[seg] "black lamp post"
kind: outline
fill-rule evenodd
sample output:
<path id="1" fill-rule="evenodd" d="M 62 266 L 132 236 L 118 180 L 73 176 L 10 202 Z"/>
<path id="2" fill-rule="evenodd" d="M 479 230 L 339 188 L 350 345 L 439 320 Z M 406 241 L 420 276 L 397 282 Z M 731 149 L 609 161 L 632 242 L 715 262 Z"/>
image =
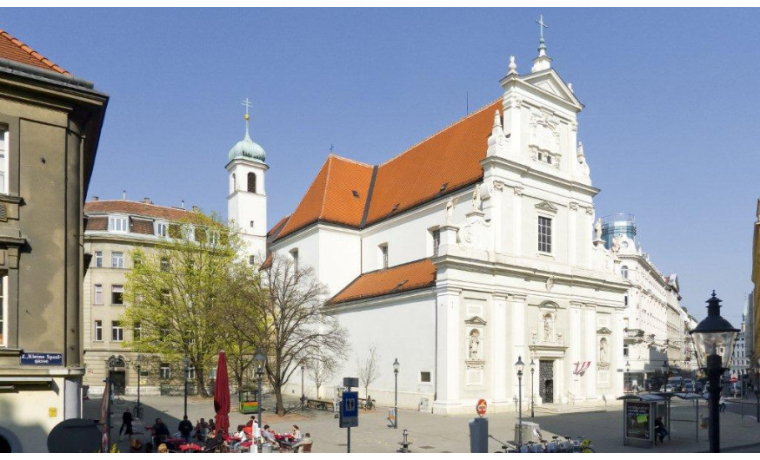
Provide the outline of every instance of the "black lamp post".
<path id="1" fill-rule="evenodd" d="M 257 349 L 256 353 L 254 356 L 254 360 L 256 364 L 256 372 L 258 383 L 258 426 L 261 427 L 263 426 L 262 421 L 262 409 L 263 403 L 262 384 L 264 371 L 264 367 L 266 360 L 266 355 L 260 350 L 262 349 Z"/>
<path id="2" fill-rule="evenodd" d="M 305 360 L 302 359 L 300 362 L 301 369 L 302 385 L 301 407 L 301 411 L 302 410 L 304 409 L 306 397 L 305 396 L 304 384 Z"/>
<path id="3" fill-rule="evenodd" d="M 719 401 L 721 390 L 720 382 L 721 376 L 727 368 L 731 357 L 735 339 L 739 331 L 720 315 L 721 300 L 717 298 L 714 290 L 711 298 L 707 300 L 708 306 L 708 315 L 690 333 L 694 339 L 699 365 L 706 373 L 708 377 L 708 389 L 710 396 L 709 404 L 710 414 L 709 425 L 710 453 L 720 453 L 720 432 Z"/>
<path id="4" fill-rule="evenodd" d="M 137 402 L 136 406 L 137 408 L 136 412 L 137 418 L 142 418 L 141 401 L 140 402 L 141 388 L 141 354 L 138 353 L 136 360 L 137 378 Z"/>
<path id="5" fill-rule="evenodd" d="M 393 365 L 395 381 L 394 398 L 394 429 L 398 429 L 398 376 L 400 365 L 397 358 L 395 357 Z"/>
<path id="6" fill-rule="evenodd" d="M 534 418 L 534 381 L 535 363 L 532 357 L 530 364 L 531 376 L 531 418 Z"/>
<path id="7" fill-rule="evenodd" d="M 517 370 L 518 382 L 519 380 L 518 393 L 519 393 L 518 400 L 519 410 L 518 408 L 519 416 L 518 442 L 518 446 L 522 446 L 522 391 L 522 378 L 523 374 L 524 364 L 521 359 L 521 356 L 518 356 L 518 360 L 515 364 Z"/>
<path id="8" fill-rule="evenodd" d="M 628 391 L 632 391 L 633 390 L 631 386 L 630 377 L 630 363 L 631 362 L 627 361 L 625 366 L 624 385 L 624 394 L 626 391 L 626 386 L 628 387 Z"/>
<path id="9" fill-rule="evenodd" d="M 188 390 L 188 386 L 189 364 L 189 359 L 186 357 L 183 358 L 184 370 L 184 416 L 187 416 L 187 408 Z"/>

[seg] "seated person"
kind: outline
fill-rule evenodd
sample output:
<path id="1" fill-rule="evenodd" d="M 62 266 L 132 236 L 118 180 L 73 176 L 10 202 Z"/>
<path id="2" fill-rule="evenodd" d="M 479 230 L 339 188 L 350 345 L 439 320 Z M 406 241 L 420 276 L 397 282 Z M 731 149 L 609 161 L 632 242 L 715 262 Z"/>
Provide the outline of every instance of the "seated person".
<path id="1" fill-rule="evenodd" d="M 304 446 L 311 446 L 313 443 L 310 433 L 306 433 L 304 438 L 298 442 L 292 445 L 293 450 L 298 453 L 302 451 Z"/>
<path id="2" fill-rule="evenodd" d="M 210 435 L 206 443 L 206 451 L 214 451 L 220 449 L 224 446 L 224 439 L 223 434 L 221 429 Z"/>
<path id="3" fill-rule="evenodd" d="M 239 441 L 235 441 L 231 449 L 235 451 L 239 450 L 241 443 L 246 441 L 250 439 L 246 432 L 244 425 L 238 425 L 237 429 L 238 431 L 234 433 L 234 437 L 239 438 Z"/>
<path id="4" fill-rule="evenodd" d="M 261 431 L 261 437 L 266 441 L 271 443 L 276 442 L 275 439 L 274 435 L 273 430 L 271 430 L 269 425 L 265 425 Z"/>
<path id="5" fill-rule="evenodd" d="M 163 422 L 161 418 L 157 418 L 152 428 L 154 440 L 154 445 L 158 446 L 171 436 L 170 430 L 167 425 Z"/>
<path id="6" fill-rule="evenodd" d="M 662 416 L 656 418 L 655 423 L 655 433 L 659 438 L 661 444 L 664 440 L 665 436 L 668 436 L 669 433 L 665 427 Z"/>

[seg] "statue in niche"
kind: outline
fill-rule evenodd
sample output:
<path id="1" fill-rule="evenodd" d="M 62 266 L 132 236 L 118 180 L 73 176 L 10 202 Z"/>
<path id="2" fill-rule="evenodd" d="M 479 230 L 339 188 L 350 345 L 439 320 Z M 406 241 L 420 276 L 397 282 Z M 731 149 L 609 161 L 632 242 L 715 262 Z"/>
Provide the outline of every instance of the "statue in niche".
<path id="1" fill-rule="evenodd" d="M 619 236 L 615 236 L 612 240 L 611 247 L 613 253 L 617 253 L 620 251 L 621 245 L 621 239 Z"/>
<path id="2" fill-rule="evenodd" d="M 480 341 L 480 335 L 479 331 L 474 329 L 471 332 L 469 336 L 469 360 L 476 360 L 480 359 L 479 355 Z"/>
<path id="3" fill-rule="evenodd" d="M 446 205 L 446 223 L 447 225 L 451 225 L 453 220 L 454 209 L 455 203 L 453 199 L 449 199 Z"/>
<path id="4" fill-rule="evenodd" d="M 473 210 L 478 211 L 480 210 L 482 199 L 481 201 L 480 186 L 476 185 L 475 189 L 473 194 L 472 201 Z"/>
<path id="5" fill-rule="evenodd" d="M 607 363 L 608 359 L 607 340 L 603 338 L 600 342 L 599 357 L 599 362 L 602 363 Z"/>
<path id="6" fill-rule="evenodd" d="M 597 220 L 594 225 L 595 235 L 595 240 L 601 240 L 602 236 L 602 220 L 601 218 L 597 219 Z"/>
<path id="7" fill-rule="evenodd" d="M 544 315 L 544 341 L 548 342 L 553 340 L 553 316 L 550 312 Z"/>

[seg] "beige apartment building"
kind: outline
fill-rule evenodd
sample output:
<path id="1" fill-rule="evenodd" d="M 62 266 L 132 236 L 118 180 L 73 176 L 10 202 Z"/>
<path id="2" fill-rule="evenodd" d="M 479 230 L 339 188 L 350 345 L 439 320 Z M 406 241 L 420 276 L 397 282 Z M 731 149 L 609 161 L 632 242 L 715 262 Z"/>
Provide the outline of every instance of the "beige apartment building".
<path id="1" fill-rule="evenodd" d="M 85 371 L 81 359 L 80 323 L 82 280 L 87 268 L 82 248 L 83 207 L 94 163 L 109 96 L 95 90 L 92 83 L 79 79 L 4 31 L 0 30 L 0 453 L 47 452 L 47 436 L 57 424 L 67 419 L 82 417 L 82 378 Z"/>
<path id="2" fill-rule="evenodd" d="M 148 250 L 168 234 L 169 225 L 173 222 L 187 219 L 190 213 L 186 209 L 153 205 L 147 197 L 141 202 L 125 200 L 102 200 L 95 197 L 84 205 L 87 220 L 84 242 L 86 253 L 92 257 L 89 269 L 84 279 L 82 332 L 84 364 L 86 369 L 84 380 L 90 395 L 102 394 L 106 376 L 110 370 L 115 394 L 136 394 L 138 386 L 138 354 L 125 346 L 140 332 L 140 324 L 125 324 L 122 318 L 127 307 L 123 294 L 126 282 L 126 274 L 132 267 L 131 252 L 138 247 Z M 155 355 L 139 356 L 140 370 L 140 392 L 144 395 L 176 390 L 183 382 L 184 365 L 180 362 L 168 362 Z M 189 380 L 194 381 L 193 369 L 189 369 Z"/>

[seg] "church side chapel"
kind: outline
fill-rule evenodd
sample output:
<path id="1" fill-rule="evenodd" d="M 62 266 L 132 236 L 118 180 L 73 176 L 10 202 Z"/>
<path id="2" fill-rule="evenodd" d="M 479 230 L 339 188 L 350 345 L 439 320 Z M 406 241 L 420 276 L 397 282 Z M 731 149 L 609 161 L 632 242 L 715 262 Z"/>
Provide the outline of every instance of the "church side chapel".
<path id="1" fill-rule="evenodd" d="M 578 115 L 584 108 L 572 89 L 555 70 L 544 41 L 542 20 L 540 45 L 530 70 L 521 74 L 512 56 L 497 99 L 382 164 L 370 165 L 330 154 L 293 213 L 280 220 L 267 234 L 267 250 L 311 268 L 330 291 L 325 307 L 348 329 L 351 348 L 335 378 L 336 386 L 343 376 L 356 376 L 374 347 L 379 358 L 380 375 L 367 391 L 379 405 L 393 405 L 394 379 L 392 364 L 398 358 L 399 407 L 443 414 L 471 413 L 478 399 L 487 398 L 490 412 L 516 411 L 519 390 L 515 364 L 520 359 L 527 364 L 521 392 L 524 406 L 533 399 L 538 407 L 593 404 L 619 396 L 623 390 L 623 327 L 624 295 L 630 285 L 620 276 L 620 260 L 605 246 L 595 222 L 594 197 L 601 191 L 592 185 L 588 159 L 578 138 Z M 264 157 L 246 134 L 246 144 L 230 155 L 229 217 L 243 227 L 250 221 L 251 256 L 263 255 L 260 223 L 265 225 Z M 254 190 L 240 190 L 247 173 L 255 173 Z M 316 397 L 315 389 L 307 379 L 307 396 Z M 331 390 L 323 388 L 321 397 L 331 399 Z M 300 381 L 292 387 L 300 393 Z"/>

